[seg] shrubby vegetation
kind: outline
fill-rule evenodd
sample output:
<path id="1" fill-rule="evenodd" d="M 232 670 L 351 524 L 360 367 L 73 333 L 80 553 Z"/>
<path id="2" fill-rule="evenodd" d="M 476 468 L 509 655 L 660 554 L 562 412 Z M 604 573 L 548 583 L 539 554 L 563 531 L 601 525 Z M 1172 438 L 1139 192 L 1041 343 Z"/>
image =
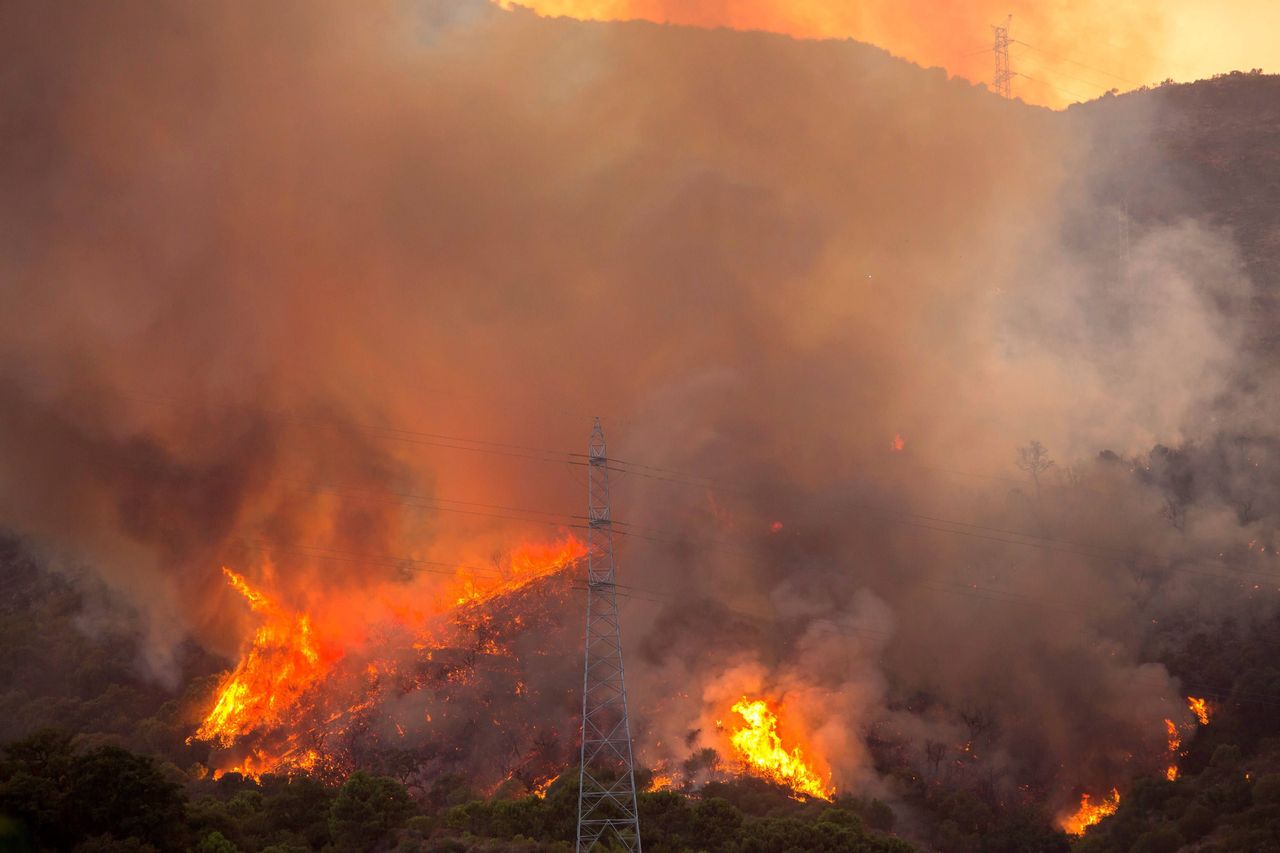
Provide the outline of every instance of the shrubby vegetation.
<path id="1" fill-rule="evenodd" d="M 186 695 L 169 693 L 141 668 L 126 619 L 107 619 L 87 632 L 83 622 L 97 605 L 85 601 L 86 587 L 35 568 L 15 547 L 2 544 L 6 594 L 0 605 L 0 739 L 0 833 L 0 850 L 144 851 L 467 850 L 569 850 L 576 817 L 576 776 L 571 772 L 551 787 L 545 798 L 529 797 L 518 787 L 482 799 L 459 777 L 440 776 L 425 790 L 408 790 L 394 779 L 359 772 L 341 783 L 305 778 L 204 778 L 203 751 L 184 742 L 197 720 L 187 717 L 211 688 L 220 664 L 194 650 L 178 666 Z M 1161 851 L 1192 845 L 1204 852 L 1280 850 L 1280 619 L 1261 606 L 1249 614 L 1214 623 L 1193 614 L 1164 620 L 1150 635 L 1144 658 L 1163 661 L 1180 681 L 1209 696 L 1215 707 L 1213 721 L 1184 739 L 1180 779 L 1117 780 L 1125 794 L 1118 812 L 1075 841 L 1058 832 L 1043 809 L 1003 802 L 994 789 L 954 786 L 909 768 L 877 767 L 888 783 L 897 815 L 884 802 L 845 796 L 833 803 L 798 802 L 757 779 L 713 782 L 695 796 L 673 791 L 643 793 L 640 802 L 647 850 L 653 851 L 889 851 L 914 849 L 886 832 L 898 831 L 944 853 Z"/>
<path id="2" fill-rule="evenodd" d="M 1180 779 L 1173 782 L 1156 778 L 1137 780 L 1122 800 L 1117 813 L 1089 831 L 1076 848 L 1082 853 L 1155 853 L 1178 850 L 1190 844 L 1203 853 L 1260 853 L 1280 850 L 1280 655 L 1280 619 L 1273 617 L 1248 626 L 1229 621 L 1214 630 L 1180 630 L 1182 626 L 1172 626 L 1160 635 L 1170 646 L 1161 651 L 1173 672 L 1189 683 L 1229 684 L 1229 692 L 1218 698 L 1217 711 L 1208 727 L 1200 727 L 1193 737 L 1185 740 Z"/>
<path id="3" fill-rule="evenodd" d="M 576 774 L 570 773 L 553 784 L 547 795 L 449 804 L 450 795 L 415 800 L 398 780 L 357 772 L 340 785 L 327 785 L 307 777 L 263 777 L 259 782 L 230 773 L 220 779 L 179 782 L 177 768 L 115 746 L 84 747 L 66 731 L 43 730 L 4 747 L 0 770 L 0 847 L 7 850 L 136 851 L 196 850 L 200 853 L 331 851 L 568 851 L 574 836 L 577 804 Z M 721 851 L 741 853 L 793 850 L 838 853 L 910 853 L 914 846 L 869 828 L 860 811 L 884 822 L 891 813 L 885 807 L 851 799 L 833 805 L 816 801 L 798 803 L 776 788 L 755 780 L 718 784 L 715 794 L 694 798 L 672 791 L 642 793 L 640 803 L 647 850 L 657 851 Z M 736 803 L 750 803 L 757 811 L 743 811 Z"/>

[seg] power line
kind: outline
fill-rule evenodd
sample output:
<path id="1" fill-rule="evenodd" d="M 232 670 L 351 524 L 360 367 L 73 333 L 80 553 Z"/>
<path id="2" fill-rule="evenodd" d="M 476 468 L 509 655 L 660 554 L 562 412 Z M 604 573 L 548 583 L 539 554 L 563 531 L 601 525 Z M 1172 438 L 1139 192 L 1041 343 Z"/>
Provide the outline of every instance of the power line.
<path id="1" fill-rule="evenodd" d="M 1012 42 L 1028 48 L 1058 61 L 1071 63 L 1103 75 L 1113 78 L 1130 85 L 1136 86 L 1140 85 L 1139 83 L 1112 73 L 1072 59 L 1051 53 L 1031 44 L 1019 39 L 1011 39 Z"/>
<path id="2" fill-rule="evenodd" d="M 1198 693 L 1223 701 L 1232 698 L 1243 703 L 1274 707 L 1280 707 L 1280 702 L 1261 694 L 1237 691 L 1233 688 L 1187 680 L 1171 675 L 1181 689 Z M 810 620 L 809 625 L 821 625 L 834 634 L 883 641 L 894 639 L 892 633 L 865 629 L 847 629 L 826 616 Z M 734 608 L 717 601 L 722 610 L 733 615 L 773 626 L 778 620 L 770 616 Z M 655 603 L 666 603 L 675 597 L 658 594 L 663 598 L 649 598 L 629 592 L 619 592 L 619 596 Z M 1155 688 L 1165 687 L 1169 681 L 1150 679 L 1139 679 L 1136 683 Z"/>
<path id="3" fill-rule="evenodd" d="M 313 558 L 366 565 L 370 564 L 397 567 L 408 565 L 419 567 L 443 567 L 454 571 L 424 568 L 420 570 L 442 575 L 456 575 L 456 570 L 465 570 L 482 577 L 505 580 L 506 576 L 492 567 L 485 567 L 469 564 L 385 554 L 376 554 L 338 549 L 313 544 L 299 543 L 289 546 L 282 546 L 264 539 L 251 540 L 246 539 L 237 544 L 246 549 L 270 554 L 279 553 L 291 553 Z"/>
<path id="4" fill-rule="evenodd" d="M 284 548 L 267 543 L 245 544 L 248 549 L 269 552 L 295 553 L 311 558 L 366 564 L 372 562 L 395 567 L 408 564 L 418 567 L 439 566 L 453 571 L 429 568 L 420 570 L 453 576 L 457 569 L 465 569 L 498 582 L 508 578 L 503 574 L 480 566 L 387 555 L 373 555 L 309 545 Z M 1013 603 L 1045 608 L 1071 614 L 1091 615 L 1092 609 L 1079 604 L 1073 606 L 996 588 L 969 584 L 949 584 L 937 581 L 927 581 L 917 584 L 919 588 L 1001 603 Z M 615 583 L 617 596 L 656 604 L 666 604 L 685 596 Z M 828 616 L 806 620 L 809 625 L 825 626 L 827 630 L 843 635 L 887 641 L 894 637 L 891 633 L 841 626 Z M 717 602 L 722 610 L 733 615 L 772 625 L 784 617 L 747 611 Z M 1224 696 L 1231 695 L 1231 689 L 1220 686 L 1179 680 L 1184 688 Z M 1237 693 L 1236 698 L 1249 702 L 1249 695 Z M 581 590 L 587 587 L 571 586 Z"/>
<path id="5" fill-rule="evenodd" d="M 331 494 L 418 509 L 482 518 L 513 521 L 559 528 L 586 529 L 581 523 L 582 517 L 547 510 L 451 499 L 412 493 L 313 482 L 289 477 L 271 477 L 264 479 L 307 494 Z M 1147 557 L 1143 552 L 1108 549 L 1067 540 L 1059 540 L 1041 535 L 855 502 L 851 507 L 869 514 L 886 517 L 896 522 L 921 529 L 1012 545 L 1019 545 L 1098 559 L 1111 557 L 1125 562 Z M 723 540 L 694 537 L 682 532 L 635 526 L 619 521 L 618 534 L 665 544 L 700 543 L 726 548 L 751 558 L 752 553 L 742 546 Z M 1224 562 L 1189 558 L 1183 562 L 1193 565 L 1204 565 L 1227 571 L 1196 572 L 1187 565 L 1161 564 L 1171 570 L 1230 580 L 1250 579 L 1271 584 L 1271 576 L 1230 570 Z M 607 470 L 628 473 L 689 487 L 729 490 L 710 478 L 688 475 L 661 477 L 608 464 Z M 147 465 L 119 463 L 107 463 L 121 470 L 153 472 L 163 467 L 158 463 Z M 655 535 L 646 535 L 638 530 L 647 530 Z"/>
<path id="6" fill-rule="evenodd" d="M 1113 558 L 1126 561 L 1142 559 L 1149 556 L 1140 551 L 1109 548 L 1027 532 L 957 520 L 900 509 L 894 509 L 862 503 L 851 503 L 845 505 L 873 514 L 887 516 L 923 529 L 985 539 L 992 541 L 1032 547 L 1042 547 L 1061 552 L 1096 558 Z M 1270 583 L 1275 580 L 1273 576 L 1234 571 L 1226 562 L 1192 558 L 1183 562 L 1227 570 L 1223 572 L 1198 574 L 1230 579 L 1249 578 Z M 699 488 L 716 488 L 715 481 L 705 477 L 701 483 L 672 477 L 662 479 L 667 482 Z M 672 534 L 686 541 L 700 541 L 680 534 Z M 955 530 L 940 528 L 938 524 L 965 529 Z M 1168 567 L 1177 570 L 1187 570 L 1169 563 Z M 670 530 L 657 532 L 670 534 Z M 1014 540 L 999 537 L 1014 537 Z"/>
<path id="7" fill-rule="evenodd" d="M 1020 531 L 861 503 L 853 503 L 846 506 L 911 527 L 1002 544 L 1029 547 L 1095 559 L 1116 559 L 1126 563 L 1146 557 L 1142 552 L 1112 549 Z M 370 499 L 417 508 L 473 516 L 587 530 L 583 517 L 533 509 L 394 493 L 385 497 L 369 490 L 345 490 L 340 487 L 301 484 L 295 487 L 308 492 L 358 493 Z M 662 544 L 678 544 L 686 542 L 724 548 L 752 558 L 757 556 L 743 544 L 705 537 L 695 537 L 683 532 L 618 522 L 624 529 L 615 528 L 617 534 Z M 1188 559 L 1185 565 L 1162 563 L 1158 567 L 1223 580 L 1275 583 L 1272 575 L 1234 570 L 1222 562 Z M 1191 565 L 1213 566 L 1219 571 L 1196 571 Z M 444 502 L 481 508 L 467 509 L 440 505 Z M 485 512 L 479 509 L 493 509 L 499 512 Z M 651 536 L 637 531 L 648 531 Z"/>
<path id="8" fill-rule="evenodd" d="M 256 539 L 251 545 L 252 549 L 264 552 L 294 553 L 311 558 L 362 564 L 384 565 L 389 567 L 412 566 L 440 566 L 454 571 L 434 571 L 434 573 L 452 575 L 459 569 L 465 569 L 493 579 L 505 579 L 504 575 L 492 569 L 468 564 L 437 561 L 387 554 L 374 554 L 329 548 L 325 546 L 302 544 L 283 546 Z M 1091 615 L 1093 611 L 1080 602 L 1073 606 L 1063 605 L 1061 599 L 1052 601 L 994 587 L 926 580 L 916 586 L 948 593 L 1025 604 L 1084 615 Z M 732 547 L 731 543 L 715 540 L 698 540 L 672 533 L 672 538 L 662 538 L 618 530 L 621 535 L 665 545 L 676 544 L 685 541 L 702 542 L 712 546 L 727 547 L 751 561 L 774 566 L 777 562 L 767 556 L 743 549 Z M 1215 579 L 1247 583 L 1253 579 L 1248 576 L 1206 575 Z M 628 589 L 646 595 L 665 595 L 654 590 L 618 584 L 619 589 Z M 569 525 L 574 529 L 589 530 L 589 525 Z M 1275 584 L 1277 579 L 1269 576 L 1264 579 L 1269 584 Z M 942 530 L 928 526 L 929 530 Z"/>
<path id="9" fill-rule="evenodd" d="M 1113 87 L 1059 71 L 1053 71 L 1043 66 L 1038 66 L 1043 70 L 1052 73 L 1053 75 L 1063 77 L 1088 86 L 1097 88 L 1104 93 L 1108 91 Z"/>
<path id="10" fill-rule="evenodd" d="M 460 436 L 367 423 L 331 416 L 302 415 L 286 410 L 257 407 L 253 409 L 253 415 L 266 420 L 328 429 L 352 431 L 422 446 L 430 446 L 510 457 L 559 462 L 570 457 L 582 458 L 583 454 L 527 445 L 470 438 Z M 86 387 L 81 389 L 83 394 L 99 394 L 118 399 L 182 411 L 205 411 L 211 408 L 229 412 L 242 411 L 233 404 L 196 404 L 164 396 L 123 391 L 102 387 Z M 53 382 L 34 380 L 32 384 L 57 387 Z"/>
<path id="11" fill-rule="evenodd" d="M 358 495 L 365 499 L 393 503 L 418 509 L 576 529 L 587 529 L 578 522 L 582 517 L 543 510 L 347 486 L 319 484 L 279 477 L 270 479 L 307 492 Z M 1012 545 L 1038 548 L 1097 559 L 1109 556 L 1126 561 L 1145 558 L 1141 552 L 1110 549 L 1018 531 L 865 504 L 853 504 L 855 508 L 917 528 Z M 572 466 L 587 467 L 582 454 L 540 449 L 528 445 L 503 443 L 397 428 L 347 424 L 354 429 L 375 429 L 413 439 L 420 437 L 447 438 L 454 449 L 494 452 L 491 448 L 509 448 L 520 453 L 501 451 L 502 455 L 520 455 L 529 450 L 558 457 L 538 456 L 543 461 L 556 461 Z M 630 461 L 608 459 L 607 470 L 690 487 L 747 493 L 745 486 L 727 483 L 701 475 Z M 722 540 L 694 538 L 684 533 L 617 522 L 627 529 L 618 529 L 619 534 L 662 544 L 703 543 L 732 550 L 741 555 L 753 556 L 746 548 Z M 1195 572 L 1187 566 L 1167 563 L 1159 567 L 1233 581 L 1250 580 L 1273 584 L 1273 577 L 1245 572 Z M 342 426 L 342 422 L 274 415 L 293 418 L 296 422 Z M 1224 562 L 1193 559 L 1184 562 L 1230 569 Z M 121 464 L 117 467 L 138 469 L 143 466 Z M 636 531 L 647 530 L 657 536 L 648 536 Z M 172 400 L 151 401 L 172 405 Z"/>
<path id="12" fill-rule="evenodd" d="M 1017 74 L 1030 81 L 1038 83 L 1045 86 L 1082 103 L 1094 99 L 1095 96 L 1083 95 L 1048 82 L 1022 73 Z"/>
<path id="13" fill-rule="evenodd" d="M 1223 701 L 1231 699 L 1244 703 L 1272 707 L 1280 707 L 1280 702 L 1262 694 L 1237 691 L 1233 688 L 1187 680 L 1171 675 L 1171 679 L 1177 682 L 1180 688 Z M 808 621 L 810 625 L 821 625 L 831 632 L 840 635 L 885 641 L 893 639 L 894 634 L 870 629 L 848 629 L 825 616 Z M 766 623 L 771 627 L 776 625 L 777 619 L 771 616 L 730 607 L 716 600 L 721 609 L 727 613 L 761 623 Z M 666 603 L 676 597 L 650 591 L 652 595 L 662 598 L 648 597 L 637 595 L 633 592 L 619 592 L 618 596 L 654 603 Z M 1135 683 L 1156 688 L 1167 686 L 1168 680 L 1138 679 Z"/>

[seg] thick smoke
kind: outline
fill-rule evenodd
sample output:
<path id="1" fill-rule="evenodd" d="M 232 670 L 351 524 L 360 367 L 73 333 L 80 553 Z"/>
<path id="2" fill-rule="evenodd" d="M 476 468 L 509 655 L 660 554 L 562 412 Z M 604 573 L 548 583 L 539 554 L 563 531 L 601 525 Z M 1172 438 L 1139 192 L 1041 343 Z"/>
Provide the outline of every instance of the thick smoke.
<path id="1" fill-rule="evenodd" d="M 119 4 L 75 8 L 14 6 L 5 27 L 2 298 L 0 306 L 0 519 L 58 560 L 88 564 L 133 602 L 148 625 L 144 661 L 157 678 L 173 678 L 171 650 L 186 637 L 233 656 L 250 626 L 219 568 L 267 551 L 289 607 L 434 583 L 388 560 L 318 558 L 316 554 L 392 555 L 470 564 L 553 529 L 451 501 L 579 515 L 585 491 L 574 470 L 515 447 L 581 449 L 591 414 L 603 414 L 616 456 L 697 476 L 638 468 L 615 482 L 616 516 L 635 524 L 620 541 L 631 684 L 644 760 L 680 760 L 696 745 L 718 745 L 715 724 L 743 692 L 769 694 L 843 787 L 883 790 L 868 744 L 889 745 L 927 769 L 926 743 L 970 744 L 988 770 L 1065 802 L 1076 785 L 1108 785 L 1143 761 L 1159 763 L 1164 717 L 1179 712 L 1177 686 L 1143 651 L 1146 626 L 1190 600 L 1212 609 L 1235 594 L 1200 562 L 1261 517 L 1239 511 L 1247 468 L 1227 467 L 1219 490 L 1189 502 L 1148 451 L 1253 430 L 1254 399 L 1236 390 L 1246 333 L 1235 318 L 1252 292 L 1227 235 L 1188 220 L 1116 236 L 1117 207 L 1103 194 L 1107 161 L 1084 122 L 1013 103 L 854 43 L 799 43 L 774 35 L 545 20 L 480 4 L 272 5 Z M 1032 438 L 1043 441 L 1056 463 L 1036 480 L 1013 463 Z M 504 443 L 509 454 L 466 452 L 442 435 Z"/>

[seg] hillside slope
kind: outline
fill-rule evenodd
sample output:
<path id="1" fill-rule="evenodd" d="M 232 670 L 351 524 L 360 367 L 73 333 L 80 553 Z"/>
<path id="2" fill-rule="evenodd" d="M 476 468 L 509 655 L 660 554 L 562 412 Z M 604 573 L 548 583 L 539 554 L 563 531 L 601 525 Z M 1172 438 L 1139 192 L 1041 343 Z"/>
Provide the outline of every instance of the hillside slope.
<path id="1" fill-rule="evenodd" d="M 1280 288 L 1280 136 L 1280 75 L 1233 73 L 1189 84 L 1173 84 L 1107 97 L 1068 109 L 1065 120 L 1074 124 L 1087 123 L 1098 153 L 1110 153 L 1109 167 L 1101 176 L 1107 200 L 1126 207 L 1136 226 L 1165 223 L 1193 215 L 1230 231 L 1240 248 L 1247 272 L 1267 293 Z"/>

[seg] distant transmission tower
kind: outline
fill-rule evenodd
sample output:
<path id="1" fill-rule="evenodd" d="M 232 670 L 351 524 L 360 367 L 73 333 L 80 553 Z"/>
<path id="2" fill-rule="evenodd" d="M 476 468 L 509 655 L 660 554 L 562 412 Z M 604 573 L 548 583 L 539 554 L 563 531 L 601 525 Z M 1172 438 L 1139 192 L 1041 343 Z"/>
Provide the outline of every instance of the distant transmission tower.
<path id="1" fill-rule="evenodd" d="M 993 49 L 995 64 L 992 89 L 1006 99 L 1012 98 L 1012 79 L 1014 75 L 1010 65 L 1009 49 L 1010 41 L 1010 31 L 1012 15 L 1010 13 L 1004 26 L 993 25 L 994 37 Z"/>
<path id="2" fill-rule="evenodd" d="M 589 442 L 588 465 L 587 601 L 577 851 L 621 849 L 640 852 L 641 846 L 633 757 L 626 698 L 621 637 L 615 583 L 615 571 L 608 478 L 608 460 L 601 421 L 596 417 Z"/>

